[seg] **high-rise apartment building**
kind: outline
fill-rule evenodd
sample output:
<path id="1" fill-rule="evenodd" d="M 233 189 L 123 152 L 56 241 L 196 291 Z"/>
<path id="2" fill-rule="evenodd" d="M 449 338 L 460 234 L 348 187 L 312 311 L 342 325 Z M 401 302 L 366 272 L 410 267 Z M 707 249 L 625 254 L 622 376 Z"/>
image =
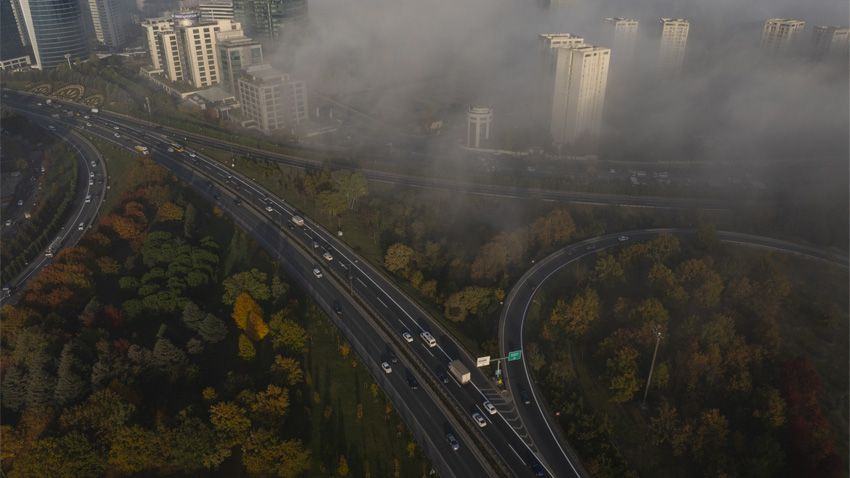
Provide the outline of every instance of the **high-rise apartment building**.
<path id="1" fill-rule="evenodd" d="M 198 9 L 201 21 L 209 21 L 225 19 L 234 20 L 234 9 L 233 2 L 229 0 L 207 0 L 199 2 Z"/>
<path id="2" fill-rule="evenodd" d="M 256 41 L 243 35 L 241 31 L 218 32 L 217 39 L 218 55 L 220 71 L 221 85 L 224 89 L 232 93 L 236 93 L 238 79 L 242 71 L 253 65 L 263 64 L 262 46 Z"/>
<path id="3" fill-rule="evenodd" d="M 127 38 L 127 31 L 130 24 L 130 20 L 128 4 L 123 0 L 88 0 L 88 5 L 95 37 L 99 43 L 112 49 L 118 49 L 125 45 Z"/>
<path id="4" fill-rule="evenodd" d="M 303 82 L 293 80 L 286 74 L 276 70 L 268 64 L 249 66 L 238 81 L 239 98 L 242 108 L 243 115 L 250 121 L 250 125 L 264 132 L 269 133 L 284 129 L 291 129 L 307 120 L 307 101 L 306 88 Z"/>
<path id="5" fill-rule="evenodd" d="M 493 112 L 492 108 L 484 107 L 469 107 L 467 114 L 467 138 L 466 145 L 470 148 L 479 148 L 488 141 L 490 140 L 491 129 L 493 118 Z"/>
<path id="6" fill-rule="evenodd" d="M 772 18 L 765 21 L 762 34 L 761 43 L 762 49 L 768 53 L 773 53 L 782 51 L 786 51 L 792 47 L 799 35 L 805 27 L 805 22 L 800 20 L 776 18 Z"/>
<path id="7" fill-rule="evenodd" d="M 543 47 L 545 68 L 544 77 L 544 92 L 550 98 L 550 135 L 556 144 L 573 144 L 580 140 L 596 140 L 599 136 L 606 91 L 611 53 L 611 49 L 585 44 L 581 37 L 566 34 L 541 35 Z"/>
<path id="8" fill-rule="evenodd" d="M 234 18 L 244 24 L 248 35 L 263 40 L 278 39 L 288 31 L 307 21 L 308 7 L 307 0 L 233 0 Z"/>
<path id="9" fill-rule="evenodd" d="M 847 59 L 850 49 L 850 28 L 831 26 L 815 26 L 813 30 L 813 47 L 815 56 L 819 58 L 831 57 Z"/>
<path id="10" fill-rule="evenodd" d="M 660 38 L 658 62 L 659 67 L 662 73 L 675 76 L 681 72 L 684 60 L 690 26 L 689 21 L 681 18 L 676 19 L 672 18 L 662 18 L 659 20 L 660 30 Z"/>
<path id="11" fill-rule="evenodd" d="M 603 23 L 606 40 L 612 51 L 612 63 L 623 64 L 627 64 L 631 62 L 634 56 L 637 43 L 637 37 L 639 24 L 638 20 L 618 17 L 614 18 L 604 18 Z"/>
<path id="12" fill-rule="evenodd" d="M 88 49 L 83 33 L 82 14 L 79 1 L 75 0 L 17 0 L 17 11 L 20 15 L 19 27 L 24 31 L 29 45 L 32 49 L 33 56 L 32 67 L 40 69 L 48 69 L 70 60 L 82 58 L 88 55 Z"/>
<path id="13" fill-rule="evenodd" d="M 161 70 L 170 81 L 185 81 L 198 88 L 210 86 L 221 82 L 217 45 L 217 34 L 222 33 L 241 37 L 241 24 L 228 20 L 219 20 L 208 22 L 198 21 L 188 18 L 175 16 L 173 19 L 163 18 L 145 20 L 142 25 L 146 32 L 153 70 Z"/>

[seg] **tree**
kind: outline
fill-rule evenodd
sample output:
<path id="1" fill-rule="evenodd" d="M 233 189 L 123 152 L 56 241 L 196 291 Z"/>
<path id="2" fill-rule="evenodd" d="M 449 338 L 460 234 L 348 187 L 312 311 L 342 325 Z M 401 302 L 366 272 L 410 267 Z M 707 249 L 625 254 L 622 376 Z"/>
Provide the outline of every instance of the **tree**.
<path id="1" fill-rule="evenodd" d="M 60 423 L 63 427 L 77 429 L 90 432 L 99 437 L 111 437 L 126 424 L 135 412 L 135 406 L 126 402 L 114 392 L 108 389 L 102 389 L 91 394 L 84 403 L 65 410 L 60 417 Z"/>
<path id="2" fill-rule="evenodd" d="M 305 329 L 295 322 L 284 317 L 284 311 L 280 311 L 271 317 L 272 318 L 269 324 L 273 346 L 277 350 L 281 349 L 286 350 L 292 353 L 301 354 L 306 352 L 309 338 Z"/>
<path id="3" fill-rule="evenodd" d="M 332 217 L 336 217 L 348 206 L 348 202 L 343 194 L 335 191 L 323 191 L 319 194 L 318 201 L 320 206 L 326 213 Z"/>
<path id="4" fill-rule="evenodd" d="M 184 217 L 184 209 L 171 201 L 167 201 L 160 206 L 157 212 L 157 219 L 160 221 L 182 221 Z"/>
<path id="5" fill-rule="evenodd" d="M 223 281 L 225 292 L 222 298 L 222 302 L 226 304 L 233 304 L 240 294 L 246 293 L 256 300 L 268 300 L 270 297 L 270 291 L 267 282 L 268 278 L 266 273 L 254 268 L 249 271 L 237 273 L 228 278 Z"/>
<path id="6" fill-rule="evenodd" d="M 559 301 L 556 305 L 549 320 L 557 325 L 559 324 L 569 336 L 576 337 L 581 337 L 588 331 L 590 327 L 599 317 L 599 310 L 600 306 L 598 296 L 594 289 L 587 287 L 582 292 L 575 296 L 569 304 Z"/>
<path id="7" fill-rule="evenodd" d="M 624 276 L 624 271 L 620 264 L 613 256 L 604 253 L 600 253 L 595 265 L 593 276 L 596 281 L 609 285 L 621 281 Z"/>
<path id="8" fill-rule="evenodd" d="M 414 264 L 414 259 L 416 255 L 415 251 L 407 245 L 400 243 L 395 243 L 388 247 L 385 255 L 384 264 L 388 271 L 394 273 L 398 273 L 403 277 L 407 277 Z"/>
<path id="9" fill-rule="evenodd" d="M 153 365 L 160 369 L 161 371 L 168 372 L 172 378 L 175 378 L 189 362 L 184 351 L 176 346 L 171 341 L 161 336 L 156 342 L 153 349 Z"/>
<path id="10" fill-rule="evenodd" d="M 221 439 L 225 442 L 235 444 L 244 440 L 248 433 L 251 427 L 251 421 L 247 418 L 245 409 L 231 402 L 221 402 L 212 405 L 210 408 L 210 420 L 216 432 L 221 435 Z"/>
<path id="11" fill-rule="evenodd" d="M 160 462 L 160 446 L 157 434 L 138 426 L 121 427 L 112 438 L 110 442 L 110 447 L 107 460 L 109 465 L 121 473 L 137 473 L 142 471 L 155 469 Z"/>
<path id="12" fill-rule="evenodd" d="M 204 317 L 203 321 L 198 326 L 197 331 L 201 338 L 208 343 L 213 344 L 220 342 L 227 336 L 228 332 L 225 322 L 214 315 L 208 313 Z"/>
<path id="13" fill-rule="evenodd" d="M 272 372 L 285 378 L 288 385 L 293 386 L 301 383 L 304 379 L 304 374 L 297 360 L 279 355 L 277 355 L 272 366 Z"/>
<path id="14" fill-rule="evenodd" d="M 339 170 L 332 173 L 331 176 L 335 187 L 344 197 L 350 210 L 354 209 L 358 200 L 362 197 L 368 194 L 368 183 L 365 177 L 362 173 Z"/>
<path id="15" fill-rule="evenodd" d="M 185 238 L 191 239 L 195 233 L 197 220 L 197 210 L 192 203 L 188 203 L 185 209 L 184 217 L 183 232 Z"/>
<path id="16" fill-rule="evenodd" d="M 234 305 L 232 316 L 237 326 L 247 334 L 252 340 L 261 340 L 268 332 L 268 327 L 263 320 L 263 312 L 259 305 L 249 294 L 242 292 L 236 298 Z"/>
<path id="17" fill-rule="evenodd" d="M 531 235 L 534 241 L 542 247 L 548 247 L 566 241 L 574 234 L 576 227 L 572 217 L 568 210 L 560 208 L 552 211 L 546 216 L 535 221 L 531 227 Z"/>
<path id="18" fill-rule="evenodd" d="M 259 422 L 275 424 L 280 424 L 285 416 L 289 405 L 289 395 L 286 389 L 270 384 L 265 391 L 259 392 L 250 406 L 251 411 Z"/>
<path id="19" fill-rule="evenodd" d="M 250 473 L 273 473 L 280 478 L 295 478 L 309 469 L 309 452 L 305 450 L 299 441 L 295 440 L 281 441 L 270 432 L 263 429 L 252 431 L 242 447 L 242 459 L 246 469 Z"/>
<path id="20" fill-rule="evenodd" d="M 240 334 L 238 341 L 238 353 L 239 357 L 246 361 L 251 360 L 255 357 L 256 353 L 255 347 L 250 339 L 244 334 Z"/>
<path id="21" fill-rule="evenodd" d="M 83 434 L 73 431 L 62 436 L 36 440 L 30 444 L 26 452 L 17 455 L 14 460 L 13 468 L 9 474 L 10 478 L 25 477 L 38 477 L 47 476 L 61 478 L 75 478 L 85 476 L 102 476 L 106 465 L 104 457 Z M 7 440 L 9 435 L 4 432 L 4 449 L 8 446 Z"/>
<path id="22" fill-rule="evenodd" d="M 83 377 L 88 375 L 84 370 L 80 361 L 76 356 L 76 344 L 73 342 L 68 342 L 64 346 L 60 355 L 59 365 L 57 369 L 57 385 L 54 391 L 54 401 L 60 405 L 65 405 L 78 399 L 82 395 L 86 388 L 87 384 Z"/>
<path id="23" fill-rule="evenodd" d="M 493 290 L 481 287 L 471 286 L 464 289 L 449 296 L 444 307 L 446 317 L 451 320 L 457 322 L 463 322 L 470 313 L 475 314 L 482 312 L 493 302 L 494 297 Z"/>
<path id="24" fill-rule="evenodd" d="M 348 464 L 347 460 L 344 455 L 340 455 L 338 464 L 337 469 L 337 474 L 342 477 L 348 476 L 350 470 Z"/>
<path id="25" fill-rule="evenodd" d="M 616 403 L 623 403 L 632 399 L 635 393 L 640 389 L 640 385 L 637 374 L 637 359 L 639 355 L 637 351 L 633 347 L 626 346 L 616 351 L 614 357 L 608 359 L 606 363 L 608 382 L 608 389 L 612 394 L 610 399 Z"/>
<path id="26" fill-rule="evenodd" d="M 201 419 L 188 416 L 185 410 L 178 414 L 176 425 L 172 427 L 158 426 L 157 431 L 159 438 L 161 459 L 158 467 L 161 474 L 197 474 L 203 467 L 216 468 L 219 462 L 214 466 L 207 466 L 217 461 L 218 453 L 215 433 L 211 427 Z"/>

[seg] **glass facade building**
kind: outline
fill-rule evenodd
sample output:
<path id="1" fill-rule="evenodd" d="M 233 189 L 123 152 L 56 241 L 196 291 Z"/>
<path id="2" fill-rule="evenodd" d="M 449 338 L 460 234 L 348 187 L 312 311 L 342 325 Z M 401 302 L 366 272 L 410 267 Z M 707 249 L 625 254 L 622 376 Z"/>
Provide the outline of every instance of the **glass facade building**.
<path id="1" fill-rule="evenodd" d="M 81 8 L 78 0 L 18 0 L 21 11 L 34 56 L 34 67 L 44 69 L 53 68 L 62 63 L 67 61 L 65 55 L 69 55 L 71 60 L 87 56 L 88 49 L 84 34 Z"/>

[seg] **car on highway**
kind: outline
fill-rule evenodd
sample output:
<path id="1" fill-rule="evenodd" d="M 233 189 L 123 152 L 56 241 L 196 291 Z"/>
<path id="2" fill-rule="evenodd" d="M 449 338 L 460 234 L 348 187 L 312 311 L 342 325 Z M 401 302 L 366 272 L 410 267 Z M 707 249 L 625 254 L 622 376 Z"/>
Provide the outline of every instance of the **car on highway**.
<path id="1" fill-rule="evenodd" d="M 114 126 L 113 129 L 115 130 L 119 130 L 119 127 L 118 126 Z"/>
<path id="2" fill-rule="evenodd" d="M 270 213 L 274 211 L 274 210 L 271 206 L 267 206 L 266 205 L 265 210 Z"/>
<path id="3" fill-rule="evenodd" d="M 23 200 L 18 200 L 16 203 L 17 206 L 23 206 Z"/>
<path id="4" fill-rule="evenodd" d="M 542 465 L 534 457 L 530 457 L 528 461 L 530 463 L 530 467 L 532 471 L 536 477 L 543 477 L 547 476 L 546 472 Z"/>
<path id="5" fill-rule="evenodd" d="M 381 367 L 386 374 L 388 374 L 392 372 L 392 368 L 389 363 L 385 362 L 381 362 Z"/>
<path id="6" fill-rule="evenodd" d="M 484 409 L 491 415 L 497 414 L 497 410 L 495 406 L 489 401 L 484 401 L 483 404 Z"/>
<path id="7" fill-rule="evenodd" d="M 622 235 L 618 237 L 618 241 L 620 242 L 624 242 L 629 240 L 629 237 L 624 235 Z"/>
<path id="8" fill-rule="evenodd" d="M 325 251 L 322 255 L 323 258 L 328 261 L 332 261 L 333 260 L 333 256 L 327 251 Z"/>
<path id="9" fill-rule="evenodd" d="M 79 223 L 77 230 L 81 231 L 85 229 L 85 224 L 83 222 Z"/>
<path id="10" fill-rule="evenodd" d="M 304 226 L 305 223 L 303 218 L 300 216 L 296 215 L 291 217 L 291 222 L 300 227 Z"/>
<path id="11" fill-rule="evenodd" d="M 524 405 L 531 405 L 531 399 L 530 395 L 526 389 L 520 386 L 519 391 L 520 399 Z"/>
<path id="12" fill-rule="evenodd" d="M 312 273 L 313 271 L 313 274 L 316 278 L 321 279 L 323 276 L 322 272 L 318 267 L 314 267 Z"/>
<path id="13" fill-rule="evenodd" d="M 54 131 L 56 130 L 55 126 L 51 125 L 48 126 L 49 130 Z"/>
<path id="14" fill-rule="evenodd" d="M 586 250 L 594 250 L 596 246 L 594 244 L 590 244 L 586 246 Z"/>
<path id="15" fill-rule="evenodd" d="M 424 331 L 420 333 L 420 336 L 424 342 L 428 345 L 429 348 L 434 348 L 437 344 L 437 343 L 433 336 L 428 331 Z"/>
<path id="16" fill-rule="evenodd" d="M 5 222 L 5 226 L 9 227 L 10 226 L 12 225 L 12 221 L 11 219 L 7 219 Z"/>
<path id="17" fill-rule="evenodd" d="M 174 148 L 172 147 L 168 147 L 167 150 L 167 152 L 172 153 L 174 152 Z"/>
<path id="18" fill-rule="evenodd" d="M 93 125 L 89 122 L 87 122 L 85 123 L 86 127 L 90 127 Z"/>
<path id="19" fill-rule="evenodd" d="M 409 373 L 406 379 L 409 386 L 412 390 L 418 390 L 419 386 L 418 381 L 411 375 Z"/>
<path id="20" fill-rule="evenodd" d="M 194 152 L 190 152 L 188 153 L 189 157 L 194 158 L 196 158 L 196 154 Z"/>
<path id="21" fill-rule="evenodd" d="M 318 249 L 320 246 L 319 242 L 315 240 L 313 240 L 312 243 L 312 245 L 314 249 Z"/>
<path id="22" fill-rule="evenodd" d="M 487 423 L 483 416 L 478 412 L 473 412 L 472 417 L 479 427 L 481 428 L 486 427 Z"/>
<path id="23" fill-rule="evenodd" d="M 90 163 L 91 167 L 96 167 L 96 161 L 92 160 Z"/>
<path id="24" fill-rule="evenodd" d="M 94 172 L 90 172 L 89 176 L 90 178 L 94 178 L 95 176 Z"/>
<path id="25" fill-rule="evenodd" d="M 119 133 L 114 133 L 114 135 L 112 135 L 116 138 L 120 138 L 121 137 Z"/>
<path id="26" fill-rule="evenodd" d="M 90 185 L 88 186 L 93 186 L 94 184 L 94 180 L 92 179 L 90 179 L 88 183 Z"/>
<path id="27" fill-rule="evenodd" d="M 402 331 L 402 336 L 405 341 L 409 343 L 412 343 L 413 341 L 413 337 L 409 332 L 405 331 L 403 333 Z"/>
<path id="28" fill-rule="evenodd" d="M 333 309 L 336 315 L 340 317 L 342 317 L 343 313 L 340 303 L 338 301 L 334 301 L 333 304 Z"/>
<path id="29" fill-rule="evenodd" d="M 445 384 L 449 384 L 449 379 L 447 374 L 441 369 L 438 369 L 436 373 L 437 376 L 440 381 L 441 382 Z"/>
<path id="30" fill-rule="evenodd" d="M 397 356 L 392 350 L 388 348 L 387 351 L 387 359 L 388 359 L 390 363 L 397 364 L 399 360 Z"/>
<path id="31" fill-rule="evenodd" d="M 86 195 L 84 202 L 86 203 L 90 203 L 92 198 L 91 199 L 91 195 Z"/>
<path id="32" fill-rule="evenodd" d="M 446 436 L 447 441 L 449 445 L 453 451 L 458 451 L 460 447 L 460 445 L 457 439 L 452 433 L 448 433 Z"/>

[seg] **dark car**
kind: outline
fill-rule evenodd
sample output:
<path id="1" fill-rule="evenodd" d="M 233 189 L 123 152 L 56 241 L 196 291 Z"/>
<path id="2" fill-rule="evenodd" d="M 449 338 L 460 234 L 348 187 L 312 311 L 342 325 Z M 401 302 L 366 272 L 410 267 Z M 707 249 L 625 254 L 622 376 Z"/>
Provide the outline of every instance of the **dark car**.
<path id="1" fill-rule="evenodd" d="M 520 388 L 519 391 L 520 398 L 523 404 L 528 405 L 532 404 L 531 403 L 531 397 L 527 390 L 523 389 L 525 388 Z"/>
<path id="2" fill-rule="evenodd" d="M 241 200 L 240 198 L 236 197 L 234 198 L 234 202 L 236 205 L 240 205 L 242 201 Z"/>
<path id="3" fill-rule="evenodd" d="M 336 315 L 342 317 L 343 314 L 341 306 L 339 302 L 334 300 L 333 304 L 333 308 Z"/>
<path id="4" fill-rule="evenodd" d="M 448 433 L 446 436 L 448 443 L 453 451 L 458 451 L 460 447 L 460 445 L 458 441 L 452 433 Z"/>
<path id="5" fill-rule="evenodd" d="M 390 350 L 388 350 L 387 355 L 390 362 L 395 364 L 398 363 L 398 357 Z"/>
<path id="6" fill-rule="evenodd" d="M 420 387 L 417 380 L 412 375 L 408 374 L 406 378 L 407 382 L 411 389 L 416 390 Z"/>
<path id="7" fill-rule="evenodd" d="M 449 381 L 448 377 L 442 370 L 438 370 L 436 374 L 437 374 L 438 379 L 443 383 L 448 385 Z"/>
<path id="8" fill-rule="evenodd" d="M 546 472 L 542 465 L 533 457 L 529 459 L 531 469 L 536 477 L 543 477 L 547 476 Z"/>

